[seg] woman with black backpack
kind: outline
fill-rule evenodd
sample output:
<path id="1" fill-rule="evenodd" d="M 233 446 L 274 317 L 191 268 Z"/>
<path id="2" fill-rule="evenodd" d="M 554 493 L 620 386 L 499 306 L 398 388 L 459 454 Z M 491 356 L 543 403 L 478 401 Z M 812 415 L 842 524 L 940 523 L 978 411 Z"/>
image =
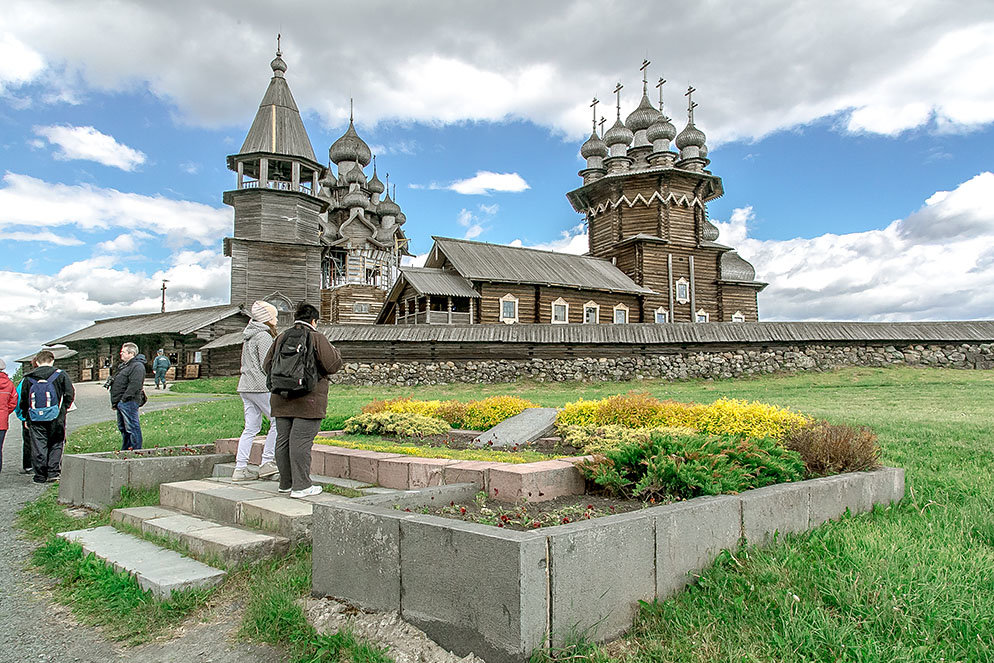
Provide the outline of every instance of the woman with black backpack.
<path id="1" fill-rule="evenodd" d="M 310 473 L 312 444 L 327 410 L 329 376 L 341 368 L 342 362 L 340 353 L 316 327 L 320 312 L 312 305 L 302 302 L 297 308 L 293 325 L 277 337 L 265 358 L 264 365 L 271 397 L 271 411 L 277 427 L 275 458 L 280 477 L 279 493 L 289 493 L 291 498 L 300 498 L 319 494 L 322 488 L 311 484 Z"/>

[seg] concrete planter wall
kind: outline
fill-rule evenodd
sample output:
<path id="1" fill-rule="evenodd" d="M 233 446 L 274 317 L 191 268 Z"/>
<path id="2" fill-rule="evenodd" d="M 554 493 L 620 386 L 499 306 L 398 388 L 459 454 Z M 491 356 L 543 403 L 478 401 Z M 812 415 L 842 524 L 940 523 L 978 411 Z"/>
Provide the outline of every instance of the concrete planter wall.
<path id="1" fill-rule="evenodd" d="M 371 610 L 396 611 L 443 646 L 462 656 L 472 651 L 490 662 L 524 662 L 535 648 L 560 645 L 573 632 L 599 640 L 613 639 L 629 628 L 640 600 L 669 597 L 686 587 L 693 573 L 708 567 L 722 550 L 734 549 L 742 543 L 767 544 L 777 534 L 801 533 L 847 512 L 862 513 L 904 498 L 904 470 L 888 467 L 875 472 L 849 474 L 758 489 L 733 496 L 708 497 L 524 533 L 394 509 L 395 504 L 415 510 L 422 503 L 469 500 L 478 487 L 472 484 L 431 487 L 405 497 L 381 496 L 315 506 L 313 518 L 313 595 L 343 598 Z"/>
<path id="2" fill-rule="evenodd" d="M 122 458 L 111 452 L 70 455 L 63 456 L 58 500 L 62 503 L 80 505 L 98 509 L 111 505 L 119 499 L 121 489 L 126 486 L 143 489 L 156 488 L 163 483 L 201 478 L 212 475 L 214 464 L 234 461 L 234 455 L 229 453 L 212 453 L 215 445 L 195 445 L 191 447 L 205 451 L 201 454 L 176 456 L 155 456 L 138 458 Z"/>

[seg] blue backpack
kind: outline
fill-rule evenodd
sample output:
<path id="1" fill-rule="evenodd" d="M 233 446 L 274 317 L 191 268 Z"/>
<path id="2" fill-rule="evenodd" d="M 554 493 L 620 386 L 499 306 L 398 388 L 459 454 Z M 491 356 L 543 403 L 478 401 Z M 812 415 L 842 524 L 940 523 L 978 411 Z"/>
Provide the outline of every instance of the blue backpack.
<path id="1" fill-rule="evenodd" d="M 53 421 L 59 416 L 61 403 L 54 382 L 62 371 L 58 369 L 47 379 L 25 378 L 29 381 L 28 404 L 29 417 L 32 422 L 40 422 Z"/>

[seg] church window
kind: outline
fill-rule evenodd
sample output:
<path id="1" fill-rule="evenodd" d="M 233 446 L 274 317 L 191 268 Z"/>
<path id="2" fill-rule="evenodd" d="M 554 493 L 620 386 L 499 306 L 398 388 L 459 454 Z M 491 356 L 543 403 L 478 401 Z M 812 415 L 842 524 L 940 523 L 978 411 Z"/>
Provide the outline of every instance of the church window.
<path id="1" fill-rule="evenodd" d="M 690 284 L 686 279 L 681 278 L 676 281 L 675 292 L 675 296 L 677 301 L 682 304 L 688 303 L 690 299 Z"/>
<path id="2" fill-rule="evenodd" d="M 614 324 L 627 324 L 628 322 L 629 309 L 626 305 L 619 303 L 614 307 L 613 320 Z"/>
<path id="3" fill-rule="evenodd" d="M 357 302 L 353 304 L 353 313 L 360 314 L 366 314 L 370 313 L 371 307 L 370 303 L 363 303 Z"/>
<path id="4" fill-rule="evenodd" d="M 655 312 L 655 322 L 659 324 L 669 323 L 669 314 L 667 310 L 662 307 L 658 307 Z"/>
<path id="5" fill-rule="evenodd" d="M 500 298 L 500 321 L 509 324 L 518 322 L 518 298 L 509 293 Z"/>
<path id="6" fill-rule="evenodd" d="M 695 322 L 701 323 L 705 323 L 709 322 L 709 314 L 702 309 L 696 312 L 695 317 Z"/>
<path id="7" fill-rule="evenodd" d="M 731 322 L 745 322 L 746 320 L 744 314 L 740 311 L 736 311 L 731 317 Z"/>
<path id="8" fill-rule="evenodd" d="M 564 299 L 559 298 L 551 303 L 551 320 L 553 324 L 564 324 L 568 323 L 568 315 L 569 305 Z"/>
<path id="9" fill-rule="evenodd" d="M 592 301 L 589 301 L 584 304 L 584 318 L 583 320 L 584 324 L 597 324 L 599 321 L 599 305 Z"/>

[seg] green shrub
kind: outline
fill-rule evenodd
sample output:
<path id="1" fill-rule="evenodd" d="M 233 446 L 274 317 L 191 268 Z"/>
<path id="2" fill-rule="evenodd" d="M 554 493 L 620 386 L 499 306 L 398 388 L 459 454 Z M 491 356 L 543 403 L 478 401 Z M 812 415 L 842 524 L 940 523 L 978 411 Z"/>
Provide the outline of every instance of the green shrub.
<path id="1" fill-rule="evenodd" d="M 845 425 L 831 424 L 825 421 L 819 421 L 809 425 L 795 429 L 786 438 L 785 445 L 800 455 L 810 476 L 823 476 L 846 472 L 873 470 L 878 468 L 881 450 L 875 433 L 868 428 Z"/>
<path id="2" fill-rule="evenodd" d="M 394 435 L 402 437 L 422 437 L 442 434 L 450 430 L 450 426 L 445 422 L 439 419 L 418 414 L 386 412 L 360 414 L 350 418 L 344 422 L 344 429 L 347 433 L 375 435 Z"/>
<path id="3" fill-rule="evenodd" d="M 612 425 L 590 426 L 570 425 L 560 429 L 561 436 L 565 444 L 578 449 L 585 455 L 599 453 L 625 445 L 634 444 L 648 444 L 652 432 L 693 433 L 693 429 L 681 428 L 631 428 L 620 425 Z"/>
<path id="4" fill-rule="evenodd" d="M 595 456 L 593 460 L 577 464 L 583 475 L 610 494 L 641 499 L 687 499 L 699 496 L 732 493 L 773 484 L 804 479 L 804 465 L 798 453 L 785 448 L 776 440 L 769 438 L 747 438 L 743 436 L 711 435 L 696 433 L 652 431 L 647 441 L 634 440 Z"/>

